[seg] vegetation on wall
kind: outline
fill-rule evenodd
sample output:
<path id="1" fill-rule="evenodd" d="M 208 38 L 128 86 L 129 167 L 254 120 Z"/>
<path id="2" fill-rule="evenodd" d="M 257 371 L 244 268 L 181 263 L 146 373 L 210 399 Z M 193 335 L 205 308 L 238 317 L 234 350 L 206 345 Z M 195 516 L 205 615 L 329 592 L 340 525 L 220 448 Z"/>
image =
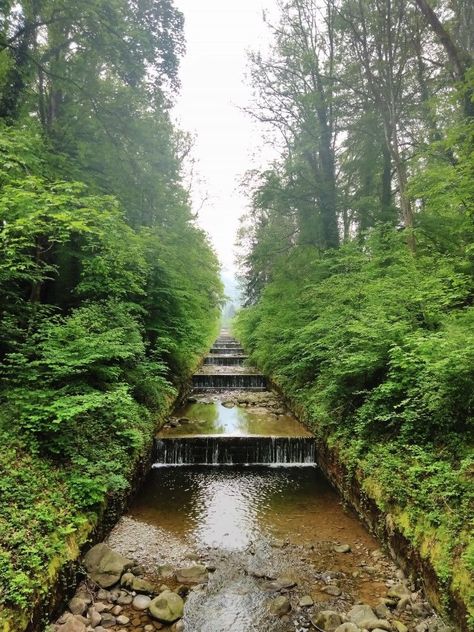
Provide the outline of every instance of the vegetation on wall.
<path id="1" fill-rule="evenodd" d="M 188 151 L 189 139 L 171 124 L 169 111 L 177 84 L 178 59 L 183 50 L 182 16 L 170 0 L 154 3 L 100 0 L 80 2 L 41 0 L 37 2 L 1 3 L 0 12 L 0 429 L 2 448 L 0 465 L 0 628 L 22 630 L 41 594 L 46 592 L 60 565 L 86 537 L 110 494 L 125 492 L 136 461 L 144 454 L 159 420 L 215 335 L 222 293 L 217 259 L 202 231 L 195 224 L 181 176 L 181 157 Z"/>
<path id="2" fill-rule="evenodd" d="M 398 526 L 433 565 L 442 586 L 463 601 L 474 623 L 473 506 L 474 314 L 473 310 L 474 154 L 472 47 L 472 12 L 464 1 L 436 3 L 436 13 L 426 0 L 334 1 L 293 0 L 281 3 L 280 23 L 273 25 L 274 45 L 267 57 L 251 56 L 252 78 L 256 96 L 252 114 L 263 123 L 280 156 L 266 171 L 249 173 L 250 209 L 241 227 L 241 267 L 247 305 L 237 316 L 234 329 L 260 368 L 271 375 L 318 435 L 330 443 L 380 507 L 394 515 Z"/>

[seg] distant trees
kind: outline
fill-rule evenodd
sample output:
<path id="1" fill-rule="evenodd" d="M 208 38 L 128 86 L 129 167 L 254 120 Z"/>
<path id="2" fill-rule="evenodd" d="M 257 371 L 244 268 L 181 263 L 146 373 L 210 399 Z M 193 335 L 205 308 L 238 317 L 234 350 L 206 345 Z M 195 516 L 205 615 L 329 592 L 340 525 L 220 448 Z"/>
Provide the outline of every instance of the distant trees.
<path id="1" fill-rule="evenodd" d="M 251 210 L 241 228 L 243 274 L 249 302 L 256 300 L 264 279 L 269 280 L 276 261 L 298 245 L 313 245 L 319 253 L 354 238 L 363 239 L 368 229 L 381 222 L 404 230 L 408 247 L 414 251 L 422 201 L 415 198 L 410 189 L 410 180 L 417 172 L 418 160 L 433 142 L 449 163 L 457 158 L 439 145 L 449 127 L 472 115 L 472 45 L 473 11 L 466 2 L 443 2 L 436 11 L 427 0 L 291 0 L 280 3 L 280 20 L 272 26 L 273 44 L 268 55 L 254 54 L 250 57 L 251 80 L 256 94 L 251 113 L 266 128 L 268 137 L 279 149 L 280 157 L 266 172 L 248 174 L 247 188 L 251 190 Z"/>

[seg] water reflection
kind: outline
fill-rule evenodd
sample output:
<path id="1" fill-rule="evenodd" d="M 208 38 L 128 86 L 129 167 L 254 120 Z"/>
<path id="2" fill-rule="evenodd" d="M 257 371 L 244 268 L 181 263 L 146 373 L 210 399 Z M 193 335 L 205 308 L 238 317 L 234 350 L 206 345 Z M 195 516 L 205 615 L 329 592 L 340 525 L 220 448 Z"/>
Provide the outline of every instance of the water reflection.
<path id="1" fill-rule="evenodd" d="M 262 537 L 296 537 L 301 543 L 340 538 L 349 541 L 364 537 L 365 531 L 353 516 L 344 512 L 335 493 L 316 468 L 282 468 L 254 467 L 246 468 L 166 467 L 153 470 L 131 509 L 131 516 L 135 519 L 158 526 L 199 547 L 219 547 L 226 550 L 241 550 Z"/>
<path id="2" fill-rule="evenodd" d="M 218 402 L 206 403 L 198 402 L 186 406 L 177 411 L 176 416 L 189 418 L 190 423 L 184 424 L 176 428 L 164 429 L 159 434 L 163 436 L 183 436 L 197 434 L 253 435 L 282 436 L 311 436 L 307 429 L 291 415 L 277 415 L 270 412 L 266 409 L 257 407 L 251 408 L 236 406 L 229 408 Z"/>

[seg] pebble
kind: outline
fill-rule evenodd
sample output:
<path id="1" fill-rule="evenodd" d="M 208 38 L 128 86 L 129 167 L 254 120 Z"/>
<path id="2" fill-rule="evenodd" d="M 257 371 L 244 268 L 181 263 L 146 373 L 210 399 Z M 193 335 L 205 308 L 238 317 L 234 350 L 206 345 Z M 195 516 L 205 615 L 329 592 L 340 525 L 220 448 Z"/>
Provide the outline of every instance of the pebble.
<path id="1" fill-rule="evenodd" d="M 333 550 L 337 553 L 347 553 L 351 552 L 351 549 L 350 545 L 346 544 L 340 544 L 342 545 L 337 545 L 333 547 Z"/>
<path id="2" fill-rule="evenodd" d="M 146 610 L 151 602 L 151 598 L 149 596 L 140 594 L 136 596 L 133 600 L 132 605 L 135 610 L 143 611 Z"/>

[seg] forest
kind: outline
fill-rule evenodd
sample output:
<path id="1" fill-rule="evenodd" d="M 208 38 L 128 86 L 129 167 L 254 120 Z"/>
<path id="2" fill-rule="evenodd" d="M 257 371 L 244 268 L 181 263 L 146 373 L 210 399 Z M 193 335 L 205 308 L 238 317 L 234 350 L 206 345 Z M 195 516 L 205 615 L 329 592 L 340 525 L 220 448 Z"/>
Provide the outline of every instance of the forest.
<path id="1" fill-rule="evenodd" d="M 335 448 L 350 472 L 357 476 L 370 499 L 391 515 L 402 531 L 432 565 L 440 582 L 469 604 L 470 622 L 474 626 L 473 456 L 474 356 L 473 268 L 474 158 L 474 6 L 466 0 L 292 0 L 280 4 L 279 19 L 267 19 L 273 42 L 268 54 L 250 54 L 250 75 L 255 99 L 249 109 L 277 156 L 267 169 L 249 171 L 243 184 L 249 191 L 249 209 L 240 226 L 240 260 L 246 303 L 235 324 L 236 334 L 251 352 L 251 359 L 274 380 L 320 438 Z"/>
<path id="2" fill-rule="evenodd" d="M 101 509 L 114 495 L 127 492 L 131 472 L 150 444 L 155 426 L 215 335 L 222 294 L 218 261 L 203 231 L 196 226 L 182 172 L 184 159 L 190 149 L 190 137 L 172 125 L 170 111 L 178 86 L 178 65 L 184 49 L 183 17 L 170 0 L 136 3 L 125 0 L 29 0 L 0 3 L 0 439 L 0 629 L 27 622 L 38 599 L 49 588 L 48 582 L 62 561 L 73 558 L 96 522 Z"/>

